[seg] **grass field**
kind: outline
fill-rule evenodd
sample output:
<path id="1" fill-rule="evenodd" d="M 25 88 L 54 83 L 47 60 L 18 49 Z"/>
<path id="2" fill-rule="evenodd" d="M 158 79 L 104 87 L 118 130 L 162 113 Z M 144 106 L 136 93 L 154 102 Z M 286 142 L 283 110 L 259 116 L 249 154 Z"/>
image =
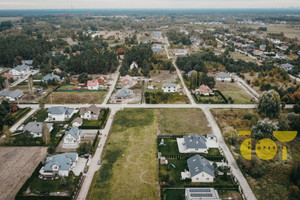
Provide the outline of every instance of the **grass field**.
<path id="1" fill-rule="evenodd" d="M 31 175 L 37 166 L 45 157 L 47 148 L 45 147 L 1 147 L 0 150 L 0 199 L 13 200 L 15 195 L 24 183 Z"/>
<path id="2" fill-rule="evenodd" d="M 283 32 L 286 37 L 293 38 L 297 37 L 299 40 L 300 36 L 300 30 L 289 28 L 286 27 L 286 25 L 264 25 L 264 27 L 267 27 L 267 32 L 269 33 L 273 33 L 278 34 L 282 32 Z M 250 26 L 253 27 L 257 28 L 260 26 L 258 26 L 252 25 L 254 26 Z"/>
<path id="3" fill-rule="evenodd" d="M 237 85 L 237 83 L 225 82 L 216 81 L 216 83 L 215 88 L 219 90 L 227 99 L 230 97 L 234 100 L 234 104 L 249 104 L 253 103 L 251 101 L 252 98 L 244 89 Z"/>
<path id="4" fill-rule="evenodd" d="M 256 60 L 250 57 L 240 53 L 236 52 L 231 52 L 230 55 L 232 58 L 232 59 L 237 60 L 241 59 L 242 60 L 252 62 L 256 62 Z"/>
<path id="5" fill-rule="evenodd" d="M 160 109 L 157 111 L 158 119 L 158 126 L 160 133 L 160 135 L 183 135 L 193 133 L 204 134 L 208 134 L 212 133 L 212 131 L 210 127 L 208 127 L 208 122 L 206 118 L 204 113 L 199 109 L 179 109 L 173 108 L 175 109 Z"/>
<path id="6" fill-rule="evenodd" d="M 158 199 L 158 183 L 156 152 L 156 119 L 155 110 L 149 109 L 124 109 L 117 114 L 112 127 L 103 159 L 103 164 L 99 172 L 95 175 L 89 197 L 90 200 L 98 199 L 127 200 L 135 199 L 154 200 Z"/>
<path id="7" fill-rule="evenodd" d="M 57 104 L 76 104 L 84 102 L 88 104 L 101 104 L 104 100 L 107 93 L 108 92 L 53 92 L 47 97 L 46 102 L 46 103 Z"/>

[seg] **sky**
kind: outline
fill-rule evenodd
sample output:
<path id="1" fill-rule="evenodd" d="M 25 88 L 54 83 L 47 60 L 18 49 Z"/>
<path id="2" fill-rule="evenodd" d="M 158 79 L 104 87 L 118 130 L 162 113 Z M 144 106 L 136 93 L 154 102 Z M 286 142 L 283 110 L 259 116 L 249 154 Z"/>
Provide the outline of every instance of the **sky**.
<path id="1" fill-rule="evenodd" d="M 207 8 L 289 8 L 291 7 L 296 8 L 300 8 L 300 0 L 0 0 L 0 9 L 105 9 L 109 8 L 110 9 L 115 8 L 119 9 L 126 8 L 146 8 L 150 9 L 153 8 L 170 9 L 174 8 L 177 9 L 192 8 L 196 9 Z"/>

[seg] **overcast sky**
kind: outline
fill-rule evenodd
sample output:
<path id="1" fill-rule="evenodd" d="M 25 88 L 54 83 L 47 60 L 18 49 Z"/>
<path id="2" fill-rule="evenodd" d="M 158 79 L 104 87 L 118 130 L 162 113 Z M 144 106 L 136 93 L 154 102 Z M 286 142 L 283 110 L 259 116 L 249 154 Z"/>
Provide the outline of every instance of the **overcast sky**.
<path id="1" fill-rule="evenodd" d="M 95 9 L 116 8 L 279 8 L 300 7 L 300 0 L 0 0 L 0 9 L 72 9 L 70 8 L 78 9 L 91 8 Z"/>

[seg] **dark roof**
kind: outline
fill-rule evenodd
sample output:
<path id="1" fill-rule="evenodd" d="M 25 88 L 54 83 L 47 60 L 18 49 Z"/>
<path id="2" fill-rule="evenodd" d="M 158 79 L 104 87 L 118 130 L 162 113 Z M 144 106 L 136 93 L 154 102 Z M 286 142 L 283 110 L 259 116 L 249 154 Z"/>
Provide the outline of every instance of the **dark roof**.
<path id="1" fill-rule="evenodd" d="M 196 134 L 191 134 L 193 135 L 189 135 L 183 136 L 184 138 L 185 143 L 188 149 L 189 148 L 193 148 L 200 149 L 205 148 L 205 149 L 207 148 L 206 143 L 206 138 L 204 136 Z"/>
<path id="2" fill-rule="evenodd" d="M 199 156 L 201 155 L 196 154 L 187 160 L 189 171 L 192 177 L 202 172 L 205 172 L 210 175 L 214 177 L 214 166 L 210 164 L 208 160 L 206 158 Z"/>

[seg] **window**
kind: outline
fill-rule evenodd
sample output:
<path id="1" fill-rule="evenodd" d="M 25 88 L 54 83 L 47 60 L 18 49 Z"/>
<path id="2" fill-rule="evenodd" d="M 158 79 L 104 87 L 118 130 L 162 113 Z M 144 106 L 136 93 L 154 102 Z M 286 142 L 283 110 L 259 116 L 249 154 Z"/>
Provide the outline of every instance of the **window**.
<path id="1" fill-rule="evenodd" d="M 206 180 L 209 180 L 209 178 L 206 178 Z"/>
<path id="2" fill-rule="evenodd" d="M 196 180 L 199 180 L 199 178 L 196 178 Z"/>

